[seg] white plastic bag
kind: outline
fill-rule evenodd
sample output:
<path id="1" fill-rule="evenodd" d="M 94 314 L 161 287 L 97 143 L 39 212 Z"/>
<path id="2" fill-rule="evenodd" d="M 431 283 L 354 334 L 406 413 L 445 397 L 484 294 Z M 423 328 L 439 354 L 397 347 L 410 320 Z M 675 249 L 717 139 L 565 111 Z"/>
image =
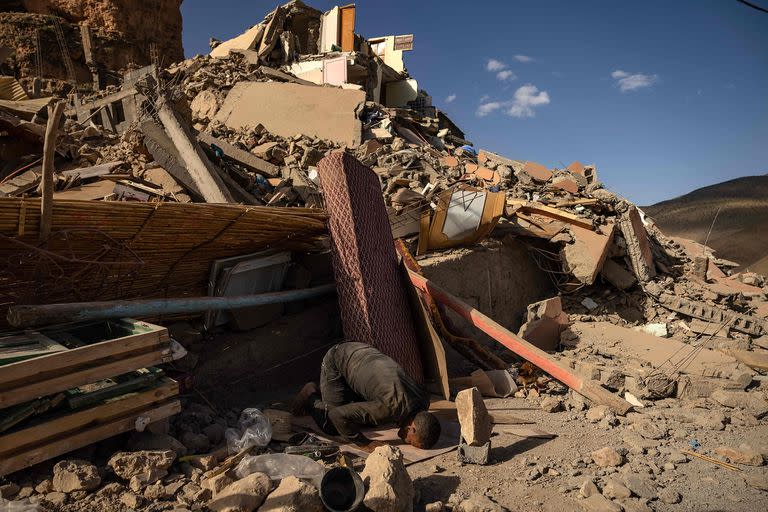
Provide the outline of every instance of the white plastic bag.
<path id="1" fill-rule="evenodd" d="M 27 500 L 13 501 L 9 501 L 4 499 L 0 496 L 0 512 L 39 512 L 39 506 L 30 502 Z"/>
<path id="2" fill-rule="evenodd" d="M 253 408 L 242 410 L 238 423 L 238 429 L 232 428 L 226 429 L 225 433 L 229 454 L 235 454 L 243 450 L 255 446 L 265 446 L 270 442 L 272 435 L 272 429 L 270 421 L 260 410 Z"/>
<path id="3" fill-rule="evenodd" d="M 234 471 L 240 479 L 257 472 L 266 474 L 274 481 L 280 480 L 288 476 L 293 476 L 310 482 L 318 488 L 325 472 L 324 466 L 308 457 L 301 455 L 278 453 L 270 453 L 261 455 L 244 457 Z"/>

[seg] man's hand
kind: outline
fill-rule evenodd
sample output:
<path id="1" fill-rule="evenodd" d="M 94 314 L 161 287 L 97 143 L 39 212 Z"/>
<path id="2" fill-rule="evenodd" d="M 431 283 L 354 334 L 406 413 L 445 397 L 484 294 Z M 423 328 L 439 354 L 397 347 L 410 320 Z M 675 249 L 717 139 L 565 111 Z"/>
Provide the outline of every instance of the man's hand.
<path id="1" fill-rule="evenodd" d="M 292 406 L 292 414 L 295 416 L 301 416 L 307 414 L 311 405 L 308 401 L 313 394 L 318 392 L 318 386 L 313 382 L 309 382 L 303 386 L 303 387 L 294 399 Z"/>

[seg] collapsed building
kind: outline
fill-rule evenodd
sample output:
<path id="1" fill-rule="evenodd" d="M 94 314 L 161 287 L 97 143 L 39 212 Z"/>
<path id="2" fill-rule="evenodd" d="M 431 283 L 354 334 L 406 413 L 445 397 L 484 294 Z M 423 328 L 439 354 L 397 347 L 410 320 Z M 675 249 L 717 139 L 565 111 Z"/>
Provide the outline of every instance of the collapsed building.
<path id="1" fill-rule="evenodd" d="M 7 478 L 2 497 L 62 508 L 81 498 L 106 509 L 180 505 L 225 510 L 219 500 L 246 478 L 236 467 L 244 456 L 228 447 L 224 429 L 238 428 L 240 412 L 253 404 L 266 405 L 276 434 L 266 455 L 295 447 L 288 434 L 312 429 L 274 403 L 306 376 L 315 375 L 323 350 L 343 338 L 369 342 L 396 360 L 435 394 L 448 433 L 476 402 L 449 401 L 460 389 L 476 387 L 483 396 L 537 399 L 548 413 L 567 409 L 608 430 L 638 424 L 633 408 L 658 425 L 658 411 L 671 408 L 685 418 L 687 404 L 704 402 L 718 411 L 714 423 L 758 426 L 767 412 L 763 373 L 768 369 L 768 284 L 763 276 L 731 273 L 735 266 L 694 241 L 667 238 L 635 205 L 602 187 L 596 166 L 574 162 L 560 170 L 476 148 L 408 73 L 402 54 L 415 48 L 413 34 L 366 38 L 356 33 L 354 4 L 322 12 L 293 0 L 230 41 L 211 40 L 211 54 L 181 60 L 174 3 L 159 18 L 167 64 L 149 56 L 124 2 L 101 10 L 105 3 L 17 2 L 0 19 L 19 28 L 56 18 L 55 26 L 95 20 L 93 80 L 86 89 L 74 40 L 65 44 L 78 63 L 76 77 L 53 70 L 42 87 L 19 40 L 0 43 L 16 49 L 0 89 L 0 238 L 0 327 L 8 334 L 0 340 L 0 474 Z M 119 491 L 101 493 L 94 463 L 67 459 L 67 453 L 137 430 L 105 463 Z M 663 485 L 657 493 L 566 492 L 591 506 L 675 503 Z M 489 439 L 462 444 L 457 433 L 442 450 L 458 449 L 462 463 L 489 462 Z M 717 451 L 731 464 L 745 453 L 762 466 L 759 449 Z M 405 451 L 406 464 L 436 455 Z M 653 456 L 646 445 L 637 454 L 616 453 L 616 458 Z M 297 359 L 303 366 L 293 375 L 280 369 Z M 640 432 L 643 439 L 666 440 L 657 430 Z M 751 487 L 765 486 L 764 475 L 750 474 Z M 51 485 L 29 484 L 53 471 Z M 137 41 L 125 46 L 121 38 L 132 31 Z M 109 69 L 110 80 L 96 79 L 100 69 Z M 603 465 L 600 453 L 589 464 Z"/>

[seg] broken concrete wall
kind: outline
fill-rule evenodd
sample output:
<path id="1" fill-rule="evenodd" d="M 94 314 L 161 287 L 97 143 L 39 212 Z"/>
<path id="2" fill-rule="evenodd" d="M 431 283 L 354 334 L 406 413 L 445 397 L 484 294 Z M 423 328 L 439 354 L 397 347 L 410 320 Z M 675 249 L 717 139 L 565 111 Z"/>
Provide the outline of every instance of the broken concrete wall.
<path id="1" fill-rule="evenodd" d="M 492 318 L 510 331 L 516 332 L 526 319 L 528 305 L 556 294 L 554 287 L 547 274 L 538 268 L 525 247 L 517 241 L 509 240 L 504 243 L 497 241 L 485 241 L 480 249 L 458 249 L 420 259 L 419 263 L 423 268 L 425 276 L 444 287 L 450 292 Z M 465 326 L 465 322 L 450 314 L 455 325 Z M 486 339 L 478 334 L 477 339 Z"/>
<path id="2" fill-rule="evenodd" d="M 364 91 L 309 86 L 287 83 L 239 82 L 229 93 L 215 118 L 233 129 L 262 124 L 269 132 L 285 137 L 301 134 L 328 140 L 354 147 L 360 144 L 362 125 L 356 114 L 366 98 Z"/>

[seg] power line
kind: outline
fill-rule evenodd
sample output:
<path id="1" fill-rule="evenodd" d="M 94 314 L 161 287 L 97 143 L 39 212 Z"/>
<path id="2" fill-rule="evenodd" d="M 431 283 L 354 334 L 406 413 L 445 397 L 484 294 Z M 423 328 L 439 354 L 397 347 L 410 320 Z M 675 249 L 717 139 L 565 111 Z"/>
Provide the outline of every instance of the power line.
<path id="1" fill-rule="evenodd" d="M 762 12 L 767 13 L 768 13 L 768 9 L 762 7 L 754 4 L 745 0 L 736 0 L 739 2 L 747 6 Z"/>

